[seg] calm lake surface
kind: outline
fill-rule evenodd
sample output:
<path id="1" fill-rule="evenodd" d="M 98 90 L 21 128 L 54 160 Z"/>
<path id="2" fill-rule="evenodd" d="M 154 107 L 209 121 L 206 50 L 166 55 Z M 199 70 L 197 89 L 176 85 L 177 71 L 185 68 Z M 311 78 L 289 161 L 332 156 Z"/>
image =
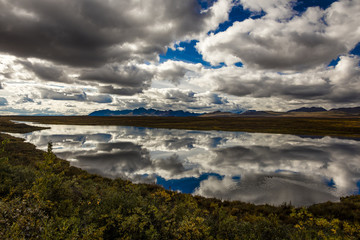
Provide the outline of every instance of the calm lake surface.
<path id="1" fill-rule="evenodd" d="M 156 183 L 173 190 L 226 200 L 239 200 L 259 204 L 267 203 L 277 205 L 287 202 L 299 206 L 328 201 L 338 201 L 340 197 L 359 193 L 360 179 L 360 141 L 327 137 L 321 138 L 309 138 L 290 135 L 234 132 L 157 129 L 117 126 L 82 126 L 33 124 L 52 128 L 25 134 L 11 134 L 25 139 L 39 148 L 45 150 L 49 141 L 53 142 L 53 151 L 59 157 L 70 161 L 71 165 L 81 168 L 89 172 L 112 178 L 120 177 L 135 182 Z"/>

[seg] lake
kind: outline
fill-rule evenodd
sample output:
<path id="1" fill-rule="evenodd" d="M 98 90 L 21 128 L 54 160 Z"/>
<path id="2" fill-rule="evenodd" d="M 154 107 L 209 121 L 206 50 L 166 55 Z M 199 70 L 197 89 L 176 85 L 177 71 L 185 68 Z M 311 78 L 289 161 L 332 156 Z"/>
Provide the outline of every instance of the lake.
<path id="1" fill-rule="evenodd" d="M 268 204 L 279 205 L 286 202 L 296 206 L 303 206 L 328 201 L 338 201 L 340 197 L 359 193 L 360 179 L 360 141 L 327 137 L 313 138 L 290 135 L 236 132 L 159 129 L 119 126 L 87 126 L 32 124 L 39 126 L 51 127 L 50 129 L 24 134 L 11 134 L 20 137 L 46 151 L 48 142 L 52 141 L 54 153 L 59 157 L 69 161 L 71 165 L 105 177 L 129 179 L 133 182 L 155 183 L 163 186 L 167 189 L 209 197 L 214 197 L 224 200 L 238 200 L 258 204 Z"/>

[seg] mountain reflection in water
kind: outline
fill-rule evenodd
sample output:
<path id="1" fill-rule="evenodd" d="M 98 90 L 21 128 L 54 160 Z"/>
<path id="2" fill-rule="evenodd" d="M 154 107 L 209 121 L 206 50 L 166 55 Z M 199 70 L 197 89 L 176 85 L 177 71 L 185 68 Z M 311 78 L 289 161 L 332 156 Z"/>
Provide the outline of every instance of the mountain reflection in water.
<path id="1" fill-rule="evenodd" d="M 48 125 L 34 124 L 52 128 L 27 134 L 12 134 L 24 138 L 41 149 L 46 149 L 48 142 L 53 142 L 53 149 L 57 156 L 70 161 L 71 165 L 81 168 L 89 172 L 112 178 L 120 177 L 134 182 L 157 183 L 173 190 L 226 200 L 237 200 L 259 204 L 271 204 L 278 205 L 286 202 L 298 206 L 328 201 L 337 201 L 342 196 L 359 193 L 360 168 L 360 141 L 331 138 L 306 138 L 290 135 L 253 133 L 156 129 L 116 126 L 88 126 Z"/>

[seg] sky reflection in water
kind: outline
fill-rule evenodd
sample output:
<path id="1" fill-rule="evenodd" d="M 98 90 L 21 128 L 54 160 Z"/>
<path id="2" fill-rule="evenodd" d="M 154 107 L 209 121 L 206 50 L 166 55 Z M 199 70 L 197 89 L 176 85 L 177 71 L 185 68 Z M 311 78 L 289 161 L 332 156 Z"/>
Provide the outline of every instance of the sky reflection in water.
<path id="1" fill-rule="evenodd" d="M 338 201 L 340 196 L 344 196 L 359 193 L 360 167 L 360 141 L 331 138 L 306 138 L 290 135 L 232 132 L 177 130 L 113 126 L 87 126 L 47 125 L 52 129 L 26 134 L 13 134 L 24 138 L 41 149 L 46 149 L 48 142 L 52 140 L 55 154 L 61 158 L 69 160 L 73 166 L 79 167 L 89 172 L 112 178 L 120 177 L 136 182 L 157 183 L 174 190 L 227 200 L 239 200 L 259 204 L 265 203 L 278 205 L 287 202 L 297 206 L 329 201 Z"/>

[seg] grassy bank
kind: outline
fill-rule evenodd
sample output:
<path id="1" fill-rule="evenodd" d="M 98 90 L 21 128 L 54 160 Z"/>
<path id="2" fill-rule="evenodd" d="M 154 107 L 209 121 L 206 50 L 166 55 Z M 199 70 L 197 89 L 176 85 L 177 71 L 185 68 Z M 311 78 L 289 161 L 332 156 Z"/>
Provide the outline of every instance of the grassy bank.
<path id="1" fill-rule="evenodd" d="M 29 132 L 34 131 L 45 129 L 46 128 L 30 126 L 22 123 L 14 124 L 14 123 L 9 120 L 11 119 L 1 118 L 0 116 L 0 132 L 19 133 L 25 133 Z"/>
<path id="2" fill-rule="evenodd" d="M 272 117 L 235 117 L 223 118 L 219 117 L 215 118 L 185 117 L 95 117 L 85 116 L 63 117 L 22 117 L 16 116 L 14 117 L 1 117 L 1 119 L 6 120 L 12 119 L 22 121 L 30 121 L 49 124 L 95 125 L 118 125 L 143 127 L 162 128 L 201 130 L 211 130 L 236 131 L 270 133 L 316 136 L 332 136 L 341 137 L 360 138 L 360 118 L 294 118 Z"/>
<path id="3" fill-rule="evenodd" d="M 256 205 L 235 201 L 231 202 L 211 199 L 168 191 L 156 185 L 136 184 L 120 179 L 113 180 L 94 175 L 70 166 L 68 162 L 57 158 L 52 152 L 50 144 L 47 152 L 37 150 L 33 144 L 25 143 L 22 139 L 0 134 L 0 239 L 7 239 L 360 239 L 360 196 L 343 197 L 339 203 L 326 203 L 314 205 L 307 208 L 297 208 L 287 205 L 278 206 Z M 22 126 L 32 131 L 31 127 Z"/>

